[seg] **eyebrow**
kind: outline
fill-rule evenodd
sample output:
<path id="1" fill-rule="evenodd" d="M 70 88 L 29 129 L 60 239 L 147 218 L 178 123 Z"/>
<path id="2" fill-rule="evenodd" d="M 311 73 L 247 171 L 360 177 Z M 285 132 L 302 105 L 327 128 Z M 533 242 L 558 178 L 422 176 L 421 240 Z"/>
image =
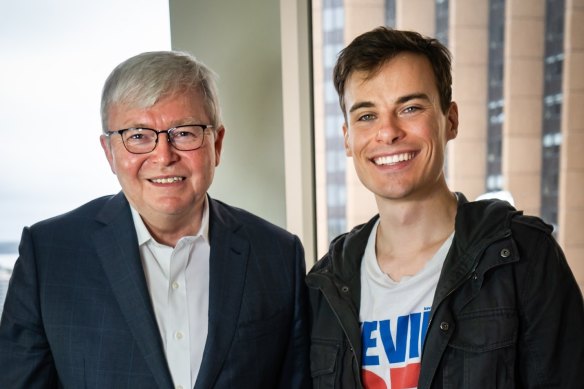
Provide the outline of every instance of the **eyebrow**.
<path id="1" fill-rule="evenodd" d="M 425 93 L 417 93 L 413 94 L 407 95 L 401 97 L 396 100 L 396 103 L 401 104 L 412 100 L 419 99 L 430 101 L 430 100 L 429 96 Z"/>
<path id="2" fill-rule="evenodd" d="M 196 124 L 204 122 L 192 116 L 190 116 L 188 117 L 182 118 L 182 119 L 175 122 L 174 126 L 186 125 L 191 124 Z"/>
<path id="3" fill-rule="evenodd" d="M 173 128 L 179 126 L 193 124 L 199 124 L 203 122 L 193 117 L 187 117 L 182 119 L 172 122 L 173 124 L 168 128 Z M 140 122 L 137 124 L 126 127 L 129 128 L 140 128 L 144 129 L 145 128 L 152 129 L 152 126 L 144 124 L 142 123 L 144 122 Z"/>
<path id="4" fill-rule="evenodd" d="M 373 102 L 369 101 L 363 101 L 357 103 L 352 106 L 351 107 L 349 111 L 351 113 L 361 108 L 370 108 L 375 106 L 375 104 Z"/>
<path id="5" fill-rule="evenodd" d="M 395 102 L 398 104 L 402 104 L 412 100 L 419 99 L 430 101 L 430 99 L 428 95 L 424 93 L 415 93 L 399 97 Z M 364 108 L 370 108 L 375 106 L 374 102 L 368 101 L 363 101 L 355 104 L 350 108 L 349 113 L 351 113 L 359 109 Z"/>

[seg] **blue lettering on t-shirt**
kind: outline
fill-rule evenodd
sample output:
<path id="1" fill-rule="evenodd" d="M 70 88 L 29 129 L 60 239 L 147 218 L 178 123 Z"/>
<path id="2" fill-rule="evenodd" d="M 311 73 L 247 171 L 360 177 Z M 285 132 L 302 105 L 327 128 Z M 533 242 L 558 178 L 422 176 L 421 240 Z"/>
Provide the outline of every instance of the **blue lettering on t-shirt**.
<path id="1" fill-rule="evenodd" d="M 408 316 L 401 316 L 397 318 L 397 330 L 395 342 L 393 341 L 390 330 L 390 321 L 386 320 L 380 321 L 380 335 L 385 352 L 390 363 L 405 362 L 406 347 L 407 343 L 408 321 Z"/>
<path id="2" fill-rule="evenodd" d="M 397 317 L 397 323 L 395 337 L 392 334 L 390 328 L 391 320 L 371 321 L 362 322 L 362 366 L 375 366 L 380 364 L 379 355 L 371 354 L 378 345 L 377 339 L 380 338 L 383 349 L 390 364 L 406 362 L 406 353 L 409 359 L 418 358 L 424 342 L 429 322 L 430 314 L 429 308 L 423 312 L 419 312 Z M 408 342 L 408 334 L 409 336 L 409 351 L 407 354 Z"/>
<path id="3" fill-rule="evenodd" d="M 379 365 L 379 357 L 376 355 L 371 356 L 367 355 L 367 350 L 377 346 L 377 339 L 372 336 L 372 332 L 376 330 L 378 322 L 376 320 L 371 322 L 364 322 L 362 325 L 362 345 L 363 349 L 362 356 L 362 365 Z"/>
<path id="4" fill-rule="evenodd" d="M 419 357 L 419 346 L 420 336 L 410 336 L 410 347 L 409 358 L 415 358 Z M 420 334 L 420 321 L 421 313 L 410 313 L 410 318 L 411 334 Z"/>

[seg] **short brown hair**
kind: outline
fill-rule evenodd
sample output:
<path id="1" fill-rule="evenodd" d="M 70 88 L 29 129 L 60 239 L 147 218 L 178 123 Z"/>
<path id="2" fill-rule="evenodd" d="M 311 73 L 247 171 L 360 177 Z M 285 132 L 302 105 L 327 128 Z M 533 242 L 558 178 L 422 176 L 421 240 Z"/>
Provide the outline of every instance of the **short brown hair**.
<path id="1" fill-rule="evenodd" d="M 386 27 L 379 27 L 357 37 L 344 49 L 339 54 L 333 73 L 333 83 L 338 94 L 341 108 L 346 118 L 346 110 L 344 96 L 346 82 L 353 72 L 358 71 L 368 72 L 373 77 L 382 66 L 401 52 L 409 52 L 423 55 L 429 60 L 433 70 L 440 98 L 441 110 L 446 113 L 452 100 L 451 54 L 447 48 L 436 39 L 423 36 L 417 32 L 397 30 Z"/>

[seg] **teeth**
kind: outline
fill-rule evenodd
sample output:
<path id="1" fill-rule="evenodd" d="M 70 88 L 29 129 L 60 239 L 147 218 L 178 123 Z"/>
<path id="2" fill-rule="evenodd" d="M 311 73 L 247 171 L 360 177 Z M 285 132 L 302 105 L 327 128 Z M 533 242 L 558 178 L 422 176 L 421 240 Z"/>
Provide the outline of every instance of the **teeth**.
<path id="1" fill-rule="evenodd" d="M 414 153 L 401 153 L 403 154 L 398 154 L 390 156 L 379 157 L 379 158 L 374 159 L 375 164 L 380 165 L 389 165 L 394 164 L 412 159 L 414 157 Z"/>
<path id="2" fill-rule="evenodd" d="M 166 178 L 152 179 L 150 181 L 154 183 L 165 184 L 170 184 L 170 183 L 182 181 L 185 178 L 181 177 L 170 177 Z"/>

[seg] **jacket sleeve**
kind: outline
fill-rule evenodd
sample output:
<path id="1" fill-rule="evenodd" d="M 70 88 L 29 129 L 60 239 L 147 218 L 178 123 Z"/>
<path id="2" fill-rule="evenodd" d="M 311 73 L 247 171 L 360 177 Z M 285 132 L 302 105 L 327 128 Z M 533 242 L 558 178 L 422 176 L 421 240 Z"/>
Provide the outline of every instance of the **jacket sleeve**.
<path id="1" fill-rule="evenodd" d="M 306 273 L 306 268 L 303 249 L 301 244 L 297 237 L 295 237 L 294 278 L 293 284 L 295 289 L 294 316 L 286 354 L 279 385 L 280 388 L 296 388 L 301 389 L 310 387 L 309 346 L 308 323 L 308 301 L 306 285 L 304 281 Z"/>
<path id="2" fill-rule="evenodd" d="M 573 388 L 582 387 L 584 379 L 584 308 L 582 294 L 569 267 L 562 250 L 549 233 L 541 232 L 535 241 L 522 247 L 524 263 L 530 265 L 523 274 L 523 278 L 518 284 L 519 288 L 518 292 L 521 303 L 520 313 L 521 321 L 518 348 L 519 377 L 525 388 Z"/>
<path id="3" fill-rule="evenodd" d="M 0 388 L 28 389 L 41 388 L 57 388 L 58 378 L 50 348 L 43 326 L 40 302 L 40 294 L 39 277 L 37 270 L 32 236 L 29 229 L 24 228 L 19 249 L 19 255 L 11 277 L 0 324 L 0 365 L 2 369 L 0 376 Z"/>

